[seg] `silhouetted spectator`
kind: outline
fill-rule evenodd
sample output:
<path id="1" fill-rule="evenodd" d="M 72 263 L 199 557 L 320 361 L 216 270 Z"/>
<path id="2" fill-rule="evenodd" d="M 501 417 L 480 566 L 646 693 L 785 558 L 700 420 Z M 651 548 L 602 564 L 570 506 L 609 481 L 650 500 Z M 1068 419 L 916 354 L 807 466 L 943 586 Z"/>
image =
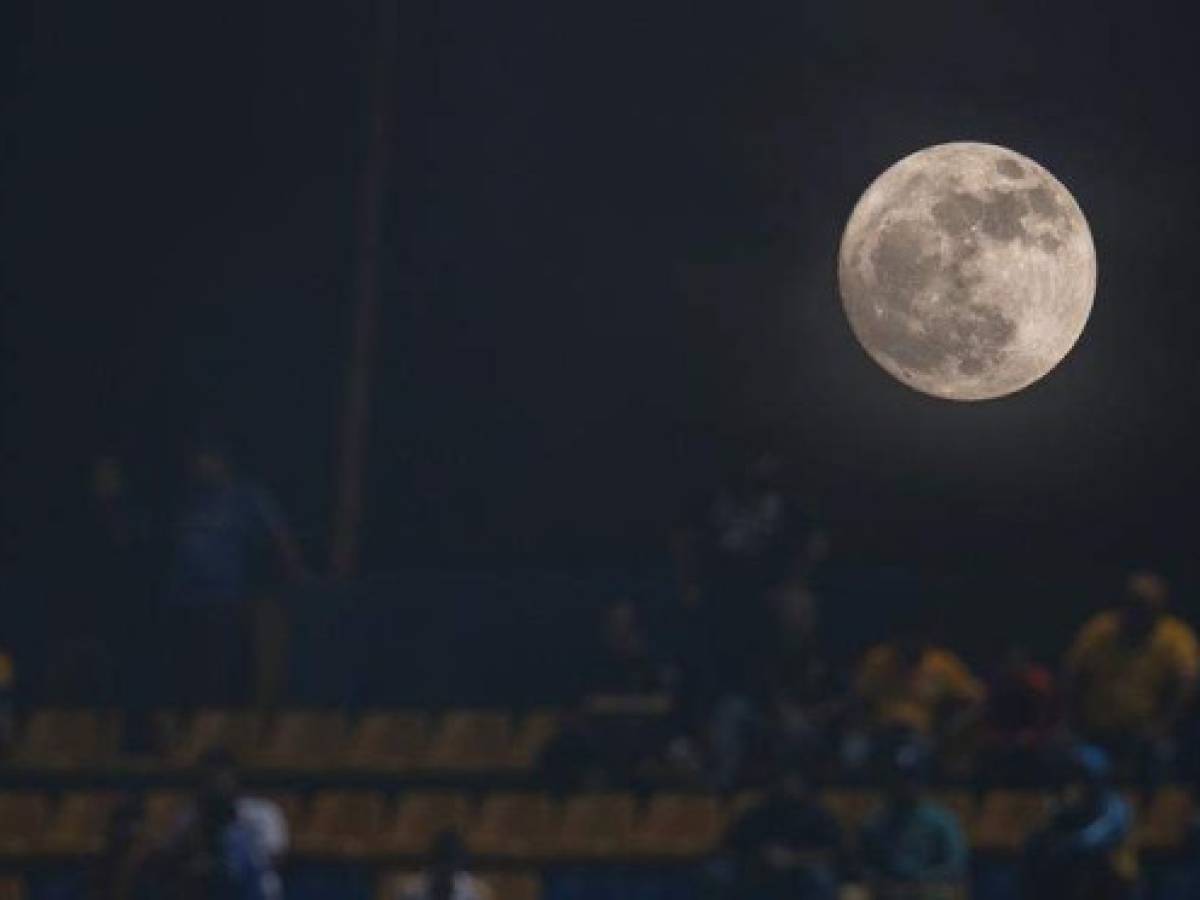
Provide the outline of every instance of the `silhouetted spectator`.
<path id="1" fill-rule="evenodd" d="M 14 697 L 15 689 L 15 668 L 12 657 L 4 649 L 0 647 L 0 758 L 4 757 L 11 749 L 16 738 Z"/>
<path id="2" fill-rule="evenodd" d="M 253 567 L 259 550 L 271 549 L 289 578 L 296 579 L 306 574 L 300 553 L 280 510 L 264 490 L 237 473 L 227 452 L 217 440 L 194 442 L 187 456 L 189 484 L 177 522 L 175 540 L 166 593 L 166 623 L 176 638 L 170 643 L 186 701 L 192 704 L 237 705 L 245 699 L 250 675 L 252 617 L 250 603 Z"/>
<path id="3" fill-rule="evenodd" d="M 738 680 L 744 673 L 743 664 L 765 621 L 767 591 L 790 579 L 805 576 L 826 551 L 826 540 L 783 488 L 781 481 L 781 461 L 772 453 L 762 453 L 688 515 L 675 537 L 675 550 L 685 604 L 698 626 L 689 666 L 695 674 L 712 673 L 716 681 Z"/>
<path id="4" fill-rule="evenodd" d="M 724 787 L 762 771 L 774 771 L 779 758 L 804 759 L 817 768 L 829 762 L 834 754 L 834 730 L 845 707 L 842 690 L 833 670 L 818 646 L 816 601 L 811 591 L 801 582 L 793 580 L 772 590 L 769 596 L 770 626 L 755 655 L 744 664 L 759 671 L 749 690 L 744 693 L 729 692 L 718 699 L 713 719 L 713 744 L 718 785 Z"/>
<path id="5" fill-rule="evenodd" d="M 932 896 L 961 888 L 967 873 L 967 843 L 956 816 L 924 797 L 924 782 L 930 759 L 924 746 L 919 741 L 907 741 L 898 745 L 888 760 L 888 785 L 883 807 L 869 818 L 863 828 L 861 840 L 863 863 L 874 896 L 880 900 Z"/>
<path id="6" fill-rule="evenodd" d="M 855 678 L 854 693 L 863 721 L 868 747 L 884 744 L 897 735 L 913 734 L 938 745 L 959 735 L 976 716 L 985 696 L 984 688 L 961 659 L 950 650 L 931 644 L 919 629 L 912 629 L 895 640 L 874 647 L 863 658 Z"/>
<path id="7" fill-rule="evenodd" d="M 1126 801 L 1110 784 L 1111 766 L 1105 751 L 1090 745 L 1078 745 L 1071 752 L 1067 779 L 1059 808 L 1046 828 L 1033 835 L 1027 846 L 1024 860 L 1022 897 L 1032 900 L 1122 900 L 1136 896 L 1138 863 L 1130 839 L 1133 823 L 1132 811 Z"/>
<path id="8" fill-rule="evenodd" d="M 1002 665 L 990 682 L 983 723 L 980 772 L 990 780 L 1008 783 L 1041 781 L 1046 774 L 1059 720 L 1059 710 L 1053 676 L 1049 669 L 1033 661 L 1022 647 L 1013 647 L 1008 652 Z"/>
<path id="9" fill-rule="evenodd" d="M 153 664 L 158 661 L 150 648 L 154 646 L 155 588 L 161 582 L 162 546 L 156 538 L 150 509 L 139 496 L 125 462 L 115 455 L 104 455 L 93 462 L 75 608 L 86 633 L 100 640 L 114 677 L 116 693 L 123 707 L 130 713 L 125 727 L 126 749 L 139 752 L 155 751 L 150 709 L 161 699 L 151 685 L 163 677 Z"/>
<path id="10" fill-rule="evenodd" d="M 843 837 L 836 819 L 822 806 L 811 785 L 801 772 L 790 768 L 781 776 L 764 802 L 746 811 L 731 826 L 725 837 L 721 857 L 710 871 L 730 900 L 832 900 L 837 896 L 838 871 L 843 859 Z"/>
<path id="11" fill-rule="evenodd" d="M 485 884 L 470 874 L 466 847 L 459 835 L 451 830 L 437 836 L 433 844 L 428 866 L 422 874 L 415 876 L 402 886 L 397 900 L 492 900 L 492 894 Z"/>
<path id="12" fill-rule="evenodd" d="M 607 695 L 637 695 L 657 693 L 666 689 L 669 681 L 668 667 L 655 653 L 644 621 L 638 608 L 632 601 L 620 600 L 609 605 L 606 609 L 587 685 L 589 693 Z"/>
<path id="13" fill-rule="evenodd" d="M 142 831 L 144 811 L 137 800 L 125 800 L 119 804 L 110 817 L 106 829 L 102 850 L 89 869 L 87 883 L 87 900 L 151 900 L 153 886 L 147 883 L 147 873 L 145 869 L 146 853 L 149 849 Z"/>
<path id="14" fill-rule="evenodd" d="M 207 830 L 218 826 L 228 829 L 231 845 L 228 852 L 238 855 L 237 863 L 256 873 L 258 882 L 251 896 L 269 900 L 282 898 L 282 884 L 276 869 L 288 849 L 289 836 L 286 818 L 274 802 L 242 793 L 236 759 L 225 749 L 217 748 L 207 752 L 201 759 L 198 768 L 199 784 L 196 802 L 181 818 L 169 843 L 184 846 L 200 837 L 225 840 L 223 836 L 212 834 Z M 219 816 L 220 822 L 206 821 L 206 817 Z"/>
<path id="15" fill-rule="evenodd" d="M 1144 773 L 1160 773 L 1173 754 L 1174 730 L 1195 690 L 1200 667 L 1200 652 L 1194 631 L 1180 619 L 1166 612 L 1170 589 L 1163 577 L 1148 573 L 1130 575 L 1120 608 L 1097 615 L 1082 628 L 1067 655 L 1065 670 L 1065 691 L 1071 723 L 1085 738 L 1109 749 L 1119 760 L 1135 762 Z"/>

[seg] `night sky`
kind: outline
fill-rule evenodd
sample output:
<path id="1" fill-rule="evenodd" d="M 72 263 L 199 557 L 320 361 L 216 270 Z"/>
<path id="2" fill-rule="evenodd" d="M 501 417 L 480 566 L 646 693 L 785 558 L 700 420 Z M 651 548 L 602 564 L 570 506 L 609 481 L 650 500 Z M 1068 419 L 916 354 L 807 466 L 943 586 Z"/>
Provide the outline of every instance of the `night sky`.
<path id="1" fill-rule="evenodd" d="M 796 484 L 851 554 L 874 560 L 1187 560 L 1195 542 L 1198 362 L 1197 55 L 1191 22 L 1133 5 L 998 2 L 705 4 L 417 3 L 402 3 L 395 139 L 386 202 L 384 289 L 370 454 L 366 565 L 375 571 L 427 559 L 655 559 L 681 502 L 741 449 L 771 443 L 793 460 Z M 130 458 L 147 493 L 165 493 L 177 435 L 198 417 L 220 416 L 242 443 L 247 464 L 280 496 L 314 558 L 326 554 L 336 422 L 352 292 L 365 141 L 370 3 L 151 4 L 7 3 L 0 17 L 4 87 L 2 129 L 3 476 L 6 559 L 10 565 L 50 542 L 85 490 L 87 460 L 112 447 Z M 1091 320 L 1074 352 L 1048 378 L 1011 398 L 966 406 L 925 397 L 890 379 L 855 343 L 836 297 L 835 257 L 842 226 L 863 188 L 888 165 L 916 149 L 952 139 L 1001 143 L 1039 161 L 1068 186 L 1089 219 L 1098 251 L 1099 287 Z"/>

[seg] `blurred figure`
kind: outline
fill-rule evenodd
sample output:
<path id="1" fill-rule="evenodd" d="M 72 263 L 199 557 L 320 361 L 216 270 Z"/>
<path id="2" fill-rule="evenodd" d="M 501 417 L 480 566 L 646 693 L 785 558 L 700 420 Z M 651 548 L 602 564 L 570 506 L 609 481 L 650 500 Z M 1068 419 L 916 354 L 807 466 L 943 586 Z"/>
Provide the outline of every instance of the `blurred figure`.
<path id="1" fill-rule="evenodd" d="M 142 831 L 143 811 L 137 800 L 128 800 L 119 804 L 110 817 L 101 853 L 90 868 L 88 875 L 87 900 L 148 900 L 152 895 L 145 868 L 147 845 Z"/>
<path id="2" fill-rule="evenodd" d="M 470 874 L 465 844 L 456 832 L 447 831 L 437 836 L 432 847 L 429 864 L 425 872 L 416 876 L 401 888 L 398 900 L 492 900 L 492 894 L 485 884 Z"/>
<path id="3" fill-rule="evenodd" d="M 925 799 L 923 786 L 930 760 L 925 745 L 915 740 L 901 743 L 889 758 L 887 791 L 883 807 L 864 824 L 861 840 L 863 864 L 874 895 L 878 900 L 951 897 L 962 889 L 967 873 L 967 842 L 954 814 Z"/>
<path id="4" fill-rule="evenodd" d="M 1023 867 L 1023 897 L 1033 900 L 1126 900 L 1137 895 L 1137 859 L 1130 840 L 1133 824 L 1132 812 L 1126 801 L 1110 784 L 1111 766 L 1105 751 L 1090 745 L 1078 745 L 1071 751 L 1066 781 L 1058 809 L 1047 827 L 1033 836 L 1027 845 Z"/>
<path id="5" fill-rule="evenodd" d="M 1161 776 L 1174 754 L 1174 731 L 1194 693 L 1200 668 L 1200 652 L 1194 631 L 1180 619 L 1166 612 L 1170 589 L 1163 577 L 1150 573 L 1135 573 L 1128 578 L 1120 607 L 1093 617 L 1080 631 L 1068 653 L 1065 668 L 1065 695 L 1071 723 L 1084 738 L 1105 747 L 1122 763 L 1133 764 L 1145 775 Z"/>
<path id="6" fill-rule="evenodd" d="M 666 689 L 669 682 L 668 668 L 654 653 L 646 626 L 638 607 L 631 600 L 619 600 L 607 606 L 587 687 L 592 694 L 611 695 L 639 695 L 657 693 Z"/>
<path id="7" fill-rule="evenodd" d="M 194 705 L 238 705 L 246 700 L 250 675 L 252 613 L 250 602 L 253 569 L 259 550 L 270 549 L 289 580 L 298 580 L 307 574 L 301 556 L 280 509 L 265 491 L 236 472 L 227 449 L 217 440 L 194 441 L 187 452 L 188 486 L 176 523 L 175 546 L 168 575 L 165 616 L 167 629 L 174 637 L 169 646 L 180 675 L 179 684 L 187 702 Z"/>
<path id="8" fill-rule="evenodd" d="M 793 580 L 773 589 L 768 596 L 772 624 L 754 657 L 745 664 L 758 670 L 747 694 L 729 693 L 718 699 L 713 718 L 713 739 L 717 785 L 725 789 L 762 771 L 774 771 L 780 759 L 804 759 L 817 768 L 831 762 L 835 754 L 834 736 L 846 706 L 840 684 L 819 646 L 817 635 L 817 601 L 810 589 L 802 582 Z"/>
<path id="9" fill-rule="evenodd" d="M 168 844 L 174 847 L 173 855 L 182 857 L 190 853 L 216 855 L 208 862 L 234 867 L 239 873 L 238 878 L 254 879 L 255 885 L 242 888 L 249 893 L 232 895 L 275 900 L 282 898 L 282 882 L 276 870 L 287 851 L 289 840 L 287 821 L 279 807 L 269 800 L 247 796 L 242 793 L 236 760 L 228 750 L 217 748 L 207 752 L 200 761 L 198 769 L 199 781 L 197 798 L 193 807 L 185 812 Z"/>
<path id="10" fill-rule="evenodd" d="M 791 578 L 803 578 L 827 552 L 827 541 L 786 493 L 782 484 L 782 461 L 770 452 L 759 454 L 688 517 L 675 536 L 675 555 L 685 603 L 691 617 L 698 619 L 690 667 L 697 676 L 710 673 L 716 683 L 736 682 L 744 672 L 742 665 L 764 624 L 767 591 Z"/>
<path id="11" fill-rule="evenodd" d="M 11 751 L 16 738 L 15 705 L 15 668 L 12 657 L 4 649 L 0 647 L 0 760 Z"/>
<path id="12" fill-rule="evenodd" d="M 984 688 L 961 659 L 949 650 L 933 645 L 920 629 L 911 629 L 897 639 L 874 647 L 864 656 L 856 675 L 853 690 L 862 729 L 848 744 L 846 763 L 853 767 L 867 763 L 873 748 L 886 745 L 897 736 L 914 735 L 939 747 L 958 738 L 976 720 L 985 696 Z"/>
<path id="13" fill-rule="evenodd" d="M 1009 784 L 1042 782 L 1047 771 L 1059 722 L 1059 710 L 1053 676 L 1050 670 L 1034 661 L 1022 647 L 1014 646 L 1006 653 L 1003 663 L 990 682 L 984 716 L 980 764 L 977 769 L 989 780 Z"/>
<path id="14" fill-rule="evenodd" d="M 844 842 L 840 827 L 831 813 L 822 806 L 810 783 L 799 770 L 789 769 L 783 773 L 764 802 L 746 811 L 733 823 L 726 835 L 721 856 L 710 872 L 724 896 L 735 900 L 832 900 L 837 897 L 838 871 L 843 859 Z"/>

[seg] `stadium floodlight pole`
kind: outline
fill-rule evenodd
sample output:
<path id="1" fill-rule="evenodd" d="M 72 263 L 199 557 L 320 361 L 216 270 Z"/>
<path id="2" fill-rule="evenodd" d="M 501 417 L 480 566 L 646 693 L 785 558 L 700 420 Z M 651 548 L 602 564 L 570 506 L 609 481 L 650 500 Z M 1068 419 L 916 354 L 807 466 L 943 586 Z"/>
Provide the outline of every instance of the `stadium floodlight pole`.
<path id="1" fill-rule="evenodd" d="M 375 7 L 375 46 L 369 86 L 369 128 L 361 187 L 357 280 L 339 436 L 335 505 L 331 539 L 331 569 L 336 576 L 354 575 L 358 566 L 370 406 L 370 386 L 378 306 L 381 215 L 391 145 L 398 32 L 398 0 L 377 0 Z"/>

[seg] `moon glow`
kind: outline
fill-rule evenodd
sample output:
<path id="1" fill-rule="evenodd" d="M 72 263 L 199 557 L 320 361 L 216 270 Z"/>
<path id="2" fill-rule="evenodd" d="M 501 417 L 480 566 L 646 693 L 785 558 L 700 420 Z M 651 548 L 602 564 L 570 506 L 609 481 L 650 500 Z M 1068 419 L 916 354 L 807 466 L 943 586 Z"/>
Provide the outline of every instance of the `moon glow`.
<path id="1" fill-rule="evenodd" d="M 900 160 L 877 178 L 860 198 L 847 223 L 839 251 L 838 279 L 843 304 L 856 338 L 875 361 L 898 380 L 921 392 L 953 400 L 986 400 L 1014 393 L 1044 376 L 1062 360 L 1080 337 L 1091 310 L 1096 284 L 1096 255 L 1087 220 L 1068 190 L 1039 164 L 1009 149 L 989 144 L 962 142 L 929 147 Z"/>

